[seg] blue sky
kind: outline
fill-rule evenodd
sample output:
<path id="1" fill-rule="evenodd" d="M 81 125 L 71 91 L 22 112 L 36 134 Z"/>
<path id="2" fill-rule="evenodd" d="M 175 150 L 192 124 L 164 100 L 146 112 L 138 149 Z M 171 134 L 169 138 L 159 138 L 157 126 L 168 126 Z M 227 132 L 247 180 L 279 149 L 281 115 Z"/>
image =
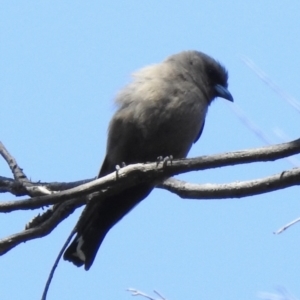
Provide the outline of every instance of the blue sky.
<path id="1" fill-rule="evenodd" d="M 296 1 L 169 1 L 113 1 L 2 1 L 0 13 L 0 139 L 32 180 L 53 181 L 73 181 L 96 176 L 105 153 L 107 125 L 114 111 L 113 99 L 119 89 L 129 81 L 132 72 L 148 64 L 159 62 L 169 55 L 183 50 L 192 49 L 203 51 L 223 63 L 229 71 L 229 89 L 239 107 L 276 143 L 282 141 L 272 132 L 279 127 L 291 139 L 299 138 L 299 114 L 261 81 L 241 60 L 242 55 L 249 57 L 288 93 L 300 100 L 299 51 L 300 3 Z M 284 286 L 300 298 L 299 272 L 300 268 L 299 241 L 300 226 L 295 226 L 280 236 L 274 236 L 272 232 L 300 215 L 299 188 L 292 188 L 281 191 L 237 200 L 200 201 L 184 200 L 163 190 L 156 190 L 116 226 L 108 234 L 91 269 L 87 272 L 63 261 L 59 264 L 47 299 L 132 299 L 126 288 L 134 287 L 148 293 L 156 289 L 169 299 L 207 299 L 254 300 L 261 291 L 272 291 L 279 285 Z M 0 299 L 39 299 L 49 272 L 57 254 L 79 216 L 79 210 L 46 237 L 19 246 L 0 258 Z M 189 153 L 190 157 L 264 146 L 263 142 L 241 123 L 226 101 L 218 100 L 211 105 L 202 137 Z M 190 173 L 180 178 L 198 183 L 222 183 L 252 179 L 273 174 L 292 167 L 286 159 L 277 162 L 256 164 Z M 0 237 L 20 231 L 37 212 L 29 211 L 0 215 Z M 0 176 L 12 176 L 6 164 L 0 159 Z M 12 199 L 11 195 L 0 195 L 3 200 Z"/>

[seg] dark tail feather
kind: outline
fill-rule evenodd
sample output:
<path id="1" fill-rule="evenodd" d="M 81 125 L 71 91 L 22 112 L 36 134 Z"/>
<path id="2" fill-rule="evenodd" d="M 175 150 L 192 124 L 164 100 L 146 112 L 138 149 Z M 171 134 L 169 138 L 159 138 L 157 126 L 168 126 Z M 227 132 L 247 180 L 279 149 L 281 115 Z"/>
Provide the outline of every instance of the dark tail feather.
<path id="1" fill-rule="evenodd" d="M 75 239 L 73 241 L 67 249 L 64 254 L 64 259 L 69 261 L 78 267 L 80 267 L 85 264 L 85 270 L 88 270 L 91 266 L 94 260 L 98 250 L 105 236 L 109 229 L 104 232 L 99 230 L 93 235 L 91 231 L 89 232 L 85 232 L 76 235 Z"/>
<path id="2" fill-rule="evenodd" d="M 140 186 L 133 187 L 118 194 L 105 199 L 93 202 L 93 205 L 87 205 L 82 215 L 83 220 L 79 220 L 79 225 L 77 229 L 77 235 L 64 254 L 64 259 L 74 263 L 77 267 L 85 265 L 85 270 L 88 270 L 91 266 L 94 260 L 98 250 L 105 236 L 110 229 L 136 205 L 142 200 L 154 189 L 148 185 L 138 185 Z"/>

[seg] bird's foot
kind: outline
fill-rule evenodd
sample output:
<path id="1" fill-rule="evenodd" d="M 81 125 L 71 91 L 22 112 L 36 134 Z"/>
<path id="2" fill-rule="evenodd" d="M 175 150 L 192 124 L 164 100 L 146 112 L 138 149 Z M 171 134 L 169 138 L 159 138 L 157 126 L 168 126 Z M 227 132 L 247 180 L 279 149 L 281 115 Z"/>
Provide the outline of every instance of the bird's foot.
<path id="1" fill-rule="evenodd" d="M 161 161 L 162 163 L 164 168 L 166 166 L 169 161 L 172 165 L 173 156 L 171 155 L 165 157 L 161 156 L 157 157 L 157 167 Z"/>
<path id="2" fill-rule="evenodd" d="M 126 167 L 126 165 L 124 161 L 123 163 L 122 161 L 121 166 L 120 165 L 116 165 L 115 167 L 116 171 L 116 177 L 118 180 L 119 176 L 119 173 L 118 173 L 120 169 Z"/>

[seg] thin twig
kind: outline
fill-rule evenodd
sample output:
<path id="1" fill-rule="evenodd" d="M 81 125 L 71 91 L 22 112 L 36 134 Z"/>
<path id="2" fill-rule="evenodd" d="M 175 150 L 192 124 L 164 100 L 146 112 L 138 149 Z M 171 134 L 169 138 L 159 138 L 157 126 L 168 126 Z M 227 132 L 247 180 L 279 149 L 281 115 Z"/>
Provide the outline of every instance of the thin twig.
<path id="1" fill-rule="evenodd" d="M 48 291 L 55 271 L 62 256 L 64 252 L 71 240 L 75 234 L 76 233 L 75 228 L 74 228 L 68 237 L 60 251 L 52 267 L 50 272 L 46 283 L 44 288 L 43 293 L 41 300 L 46 300 L 47 294 Z"/>
<path id="2" fill-rule="evenodd" d="M 8 151 L 0 141 L 0 154 L 5 160 L 9 166 L 13 174 L 14 178 L 18 185 L 18 189 L 23 191 L 24 189 L 24 193 L 26 190 L 26 194 L 32 196 L 38 196 L 51 194 L 52 192 L 49 190 L 44 186 L 37 186 L 30 181 L 27 177 L 23 171 L 18 165 L 15 159 L 14 158 Z"/>
<path id="3" fill-rule="evenodd" d="M 253 71 L 254 71 L 259 78 L 265 83 L 276 93 L 285 101 L 291 105 L 299 114 L 300 112 L 300 103 L 295 98 L 291 96 L 281 88 L 274 82 L 271 79 L 268 75 L 255 64 L 252 60 L 245 56 L 241 56 L 242 61 Z"/>
<path id="4" fill-rule="evenodd" d="M 275 234 L 280 234 L 287 229 L 298 222 L 300 222 L 300 218 L 298 218 L 293 221 L 287 224 L 278 230 L 273 233 Z"/>
<path id="5" fill-rule="evenodd" d="M 150 300 L 165 300 L 167 299 L 163 297 L 158 291 L 154 290 L 153 292 L 160 297 L 158 298 L 160 299 L 156 299 L 136 289 L 130 288 L 128 288 L 127 291 L 131 292 L 131 295 L 134 296 L 141 296 Z"/>
<path id="6" fill-rule="evenodd" d="M 10 169 L 13 174 L 16 181 L 27 183 L 31 183 L 30 182 L 27 177 L 23 171 L 18 165 L 15 159 L 10 154 L 0 140 L 0 154 L 4 159 L 7 163 Z"/>
<path id="7" fill-rule="evenodd" d="M 158 291 L 154 290 L 154 294 L 155 293 L 163 300 L 168 300 L 166 298 L 161 295 Z"/>

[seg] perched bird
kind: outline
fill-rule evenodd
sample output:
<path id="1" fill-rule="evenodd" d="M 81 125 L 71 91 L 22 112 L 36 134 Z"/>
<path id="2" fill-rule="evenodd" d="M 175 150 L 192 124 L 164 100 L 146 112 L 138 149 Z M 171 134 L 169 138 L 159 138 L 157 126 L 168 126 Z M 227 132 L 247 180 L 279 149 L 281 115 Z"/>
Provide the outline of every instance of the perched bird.
<path id="1" fill-rule="evenodd" d="M 118 109 L 110 122 L 108 133 L 106 156 L 98 176 L 101 177 L 115 171 L 116 166 L 124 162 L 130 164 L 156 161 L 158 157 L 166 157 L 172 155 L 174 159 L 186 157 L 191 147 L 199 138 L 202 132 L 208 107 L 216 97 L 221 97 L 233 102 L 233 98 L 227 88 L 228 74 L 224 67 L 214 59 L 203 53 L 196 51 L 185 51 L 169 57 L 161 63 L 148 66 L 135 73 L 133 81 L 120 92 L 116 98 Z M 65 252 L 64 259 L 72 262 L 77 266 L 85 265 L 85 270 L 89 269 L 106 234 L 114 225 L 151 192 L 154 186 L 150 184 L 140 184 L 109 197 L 87 205 L 81 219 L 76 228 L 77 235 Z"/>

